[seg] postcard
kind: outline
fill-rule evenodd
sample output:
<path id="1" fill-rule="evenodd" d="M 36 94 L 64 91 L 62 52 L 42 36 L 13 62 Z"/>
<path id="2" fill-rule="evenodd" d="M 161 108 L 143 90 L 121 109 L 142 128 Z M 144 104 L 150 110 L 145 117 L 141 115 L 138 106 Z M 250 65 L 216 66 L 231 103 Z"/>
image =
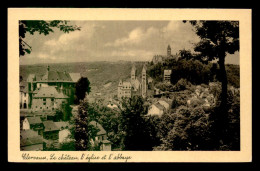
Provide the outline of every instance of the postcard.
<path id="1" fill-rule="evenodd" d="M 252 70 L 251 66 L 252 56 L 252 26 L 250 9 L 150 9 L 80 8 L 8 8 L 8 162 L 74 162 L 97 163 L 172 162 L 252 162 Z"/>

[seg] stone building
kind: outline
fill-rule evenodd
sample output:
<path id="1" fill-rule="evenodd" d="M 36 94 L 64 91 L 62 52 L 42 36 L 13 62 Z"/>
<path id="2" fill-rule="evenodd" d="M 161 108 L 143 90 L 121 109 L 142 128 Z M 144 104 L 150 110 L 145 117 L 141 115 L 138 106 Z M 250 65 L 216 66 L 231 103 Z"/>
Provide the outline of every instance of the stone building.
<path id="1" fill-rule="evenodd" d="M 65 95 L 69 97 L 72 97 L 68 100 L 72 103 L 72 98 L 74 97 L 75 91 L 75 85 L 76 83 L 81 77 L 80 73 L 71 73 L 55 71 L 51 71 L 49 66 L 47 66 L 47 69 L 45 74 L 44 75 L 40 75 L 30 74 L 29 75 L 27 79 L 29 100 L 28 107 L 31 108 L 33 96 L 34 93 L 35 95 L 40 88 L 54 86 L 59 93 L 61 93 L 61 92 Z"/>
<path id="2" fill-rule="evenodd" d="M 118 99 L 122 99 L 120 98 L 125 97 L 129 98 L 135 95 L 139 95 L 143 97 L 144 99 L 147 95 L 147 76 L 146 71 L 147 69 L 145 65 L 144 65 L 142 70 L 141 77 L 137 77 L 137 74 L 135 65 L 133 65 L 131 72 L 131 76 L 130 81 L 124 81 L 120 80 L 118 86 Z"/>
<path id="3" fill-rule="evenodd" d="M 33 92 L 32 96 L 31 109 L 31 110 L 35 112 L 40 111 L 54 111 L 55 109 L 59 109 L 61 105 L 68 102 L 69 97 L 60 92 L 57 91 L 56 87 L 52 86 L 47 86 L 49 87 L 42 87 Z"/>

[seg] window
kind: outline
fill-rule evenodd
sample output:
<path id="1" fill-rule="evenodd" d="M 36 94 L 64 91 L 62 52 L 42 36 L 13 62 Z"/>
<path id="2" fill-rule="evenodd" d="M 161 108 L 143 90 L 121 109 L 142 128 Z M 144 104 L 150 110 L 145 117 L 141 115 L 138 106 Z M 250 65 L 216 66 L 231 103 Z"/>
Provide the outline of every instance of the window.
<path id="1" fill-rule="evenodd" d="M 43 101 L 43 105 L 46 105 L 46 99 L 44 97 Z"/>
<path id="2" fill-rule="evenodd" d="M 42 109 L 42 107 L 39 108 Z"/>
<path id="3" fill-rule="evenodd" d="M 51 98 L 52 103 L 54 100 L 54 98 Z"/>

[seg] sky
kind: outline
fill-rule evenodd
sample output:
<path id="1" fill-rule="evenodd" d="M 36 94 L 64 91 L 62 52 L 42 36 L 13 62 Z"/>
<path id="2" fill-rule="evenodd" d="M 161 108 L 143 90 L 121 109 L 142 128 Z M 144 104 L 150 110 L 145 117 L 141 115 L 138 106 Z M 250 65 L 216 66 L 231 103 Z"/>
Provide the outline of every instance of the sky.
<path id="1" fill-rule="evenodd" d="M 80 26 L 81 30 L 68 33 L 64 33 L 55 28 L 53 32 L 46 36 L 35 33 L 33 36 L 26 32 L 25 42 L 29 44 L 32 48 L 31 54 L 20 57 L 20 64 L 24 65 L 27 64 L 50 63 L 90 62 L 97 61 L 117 61 L 121 60 L 128 61 L 151 61 L 155 54 L 166 55 L 167 46 L 170 45 L 172 50 L 172 54 L 176 54 L 179 50 L 184 49 L 193 51 L 194 44 L 200 40 L 198 36 L 194 32 L 193 28 L 190 24 L 179 21 L 70 21 L 68 24 Z M 234 54 L 228 54 L 226 58 L 226 63 L 235 64 L 239 64 L 239 51 Z"/>

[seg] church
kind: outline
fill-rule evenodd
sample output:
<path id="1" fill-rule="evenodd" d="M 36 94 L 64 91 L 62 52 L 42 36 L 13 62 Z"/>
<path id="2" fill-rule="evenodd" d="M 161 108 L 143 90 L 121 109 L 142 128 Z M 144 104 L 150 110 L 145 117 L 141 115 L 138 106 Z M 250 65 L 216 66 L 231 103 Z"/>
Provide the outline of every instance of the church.
<path id="1" fill-rule="evenodd" d="M 135 66 L 134 64 L 131 70 L 131 77 L 129 81 L 124 81 L 120 80 L 118 86 L 118 99 L 120 99 L 124 97 L 130 98 L 135 95 L 138 95 L 144 97 L 142 98 L 146 98 L 147 94 L 147 76 L 146 71 L 147 69 L 145 65 L 144 65 L 141 73 L 141 77 L 137 77 L 137 71 Z"/>

